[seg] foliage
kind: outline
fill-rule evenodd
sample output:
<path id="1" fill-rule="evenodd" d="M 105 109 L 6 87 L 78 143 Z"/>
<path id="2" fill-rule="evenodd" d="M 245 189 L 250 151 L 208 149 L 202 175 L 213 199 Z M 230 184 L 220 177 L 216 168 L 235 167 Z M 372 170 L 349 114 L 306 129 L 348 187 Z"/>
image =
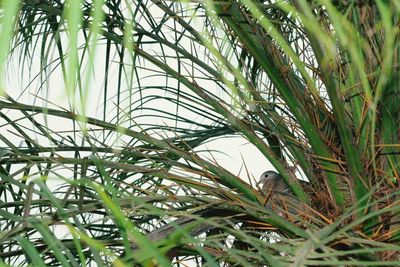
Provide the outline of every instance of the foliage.
<path id="1" fill-rule="evenodd" d="M 400 109 L 399 34 L 400 4 L 396 1 L 331 1 L 325 0 L 259 1 L 253 0 L 211 1 L 144 1 L 98 0 L 89 1 L 55 0 L 2 0 L 1 5 L 0 84 L 3 94 L 0 104 L 0 115 L 2 120 L 0 172 L 1 258 L 5 265 L 40 265 L 159 266 L 194 264 L 208 266 L 303 266 L 307 265 L 398 266 L 399 234 Z M 198 149 L 203 143 L 234 135 L 242 136 L 266 157 L 290 187 L 296 198 L 279 198 L 260 192 L 255 186 L 225 169 Z M 102 102 L 93 109 L 97 96 Z M 61 91 L 68 97 L 56 97 Z"/>

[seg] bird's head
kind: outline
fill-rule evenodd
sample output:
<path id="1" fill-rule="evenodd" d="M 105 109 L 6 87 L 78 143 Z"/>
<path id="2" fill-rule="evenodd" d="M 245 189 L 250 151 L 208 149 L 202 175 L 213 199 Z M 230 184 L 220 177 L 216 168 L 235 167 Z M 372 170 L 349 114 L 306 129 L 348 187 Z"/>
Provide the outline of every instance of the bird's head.
<path id="1" fill-rule="evenodd" d="M 270 192 L 272 191 L 277 192 L 286 193 L 291 190 L 289 188 L 283 179 L 277 172 L 273 171 L 267 171 L 262 174 L 258 183 L 264 193 Z"/>

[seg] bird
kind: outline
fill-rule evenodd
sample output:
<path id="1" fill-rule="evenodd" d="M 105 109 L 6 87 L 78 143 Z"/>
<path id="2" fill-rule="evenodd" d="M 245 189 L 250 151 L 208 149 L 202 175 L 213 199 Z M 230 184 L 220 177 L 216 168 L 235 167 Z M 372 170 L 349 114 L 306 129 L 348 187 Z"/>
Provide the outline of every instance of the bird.
<path id="1" fill-rule="evenodd" d="M 307 212 L 305 206 L 297 197 L 293 195 L 289 187 L 284 180 L 281 175 L 274 171 L 267 171 L 262 174 L 258 183 L 257 184 L 259 193 L 260 193 L 266 196 L 266 202 L 264 205 L 266 209 L 274 211 L 278 216 L 285 217 L 293 221 L 302 220 L 303 215 Z M 181 217 L 147 234 L 147 237 L 154 242 L 164 239 L 178 229 L 190 226 L 192 224 L 190 235 L 197 236 L 216 228 L 215 224 L 207 223 L 200 223 L 193 217 Z M 238 215 L 233 211 L 215 210 L 215 208 L 209 207 L 195 213 L 195 215 L 201 217 L 209 219 L 214 217 L 215 213 L 221 216 L 225 211 L 227 217 L 234 217 L 231 215 Z M 258 225 L 252 223 L 252 219 L 246 219 L 241 226 L 241 228 L 253 228 L 257 229 Z M 234 247 L 239 247 L 247 244 L 235 239 Z M 138 249 L 137 245 L 133 245 L 131 249 Z M 221 226 L 225 222 L 221 219 Z M 240 220 L 239 216 L 235 218 Z"/>
<path id="2" fill-rule="evenodd" d="M 274 210 L 278 215 L 283 217 L 290 218 L 296 220 L 306 215 L 310 215 L 310 208 L 308 207 L 295 196 L 293 194 L 290 188 L 280 174 L 274 171 L 269 170 L 264 172 L 260 177 L 258 184 L 257 182 L 258 189 L 266 198 L 264 205 L 266 208 Z M 308 183 L 304 181 L 301 183 Z"/>
<path id="3" fill-rule="evenodd" d="M 277 192 L 289 194 L 293 194 L 292 193 L 289 187 L 285 182 L 281 175 L 274 171 L 270 171 L 263 172 L 262 174 L 258 183 L 256 183 L 260 186 L 262 193 Z"/>
<path id="4" fill-rule="evenodd" d="M 266 196 L 262 204 L 267 210 L 272 211 L 277 215 L 292 221 L 302 221 L 302 214 L 305 209 L 301 208 L 299 209 L 302 205 L 297 197 L 293 195 L 288 185 L 280 174 L 271 170 L 269 170 L 262 173 L 256 185 L 257 190 L 260 194 Z M 258 236 L 255 232 L 260 232 L 258 224 L 251 221 L 246 221 L 241 225 L 241 229 L 246 229 L 249 231 L 249 235 Z M 249 249 L 252 245 L 240 239 L 235 239 L 233 243 L 233 248 L 244 250 Z"/>

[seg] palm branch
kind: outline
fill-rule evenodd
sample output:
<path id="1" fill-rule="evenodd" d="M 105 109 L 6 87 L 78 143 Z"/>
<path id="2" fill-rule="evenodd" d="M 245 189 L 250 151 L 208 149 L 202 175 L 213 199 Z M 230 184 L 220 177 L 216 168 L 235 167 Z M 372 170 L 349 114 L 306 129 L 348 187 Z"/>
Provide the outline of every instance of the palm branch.
<path id="1" fill-rule="evenodd" d="M 395 1 L 259 1 L 249 0 L 227 1 L 190 1 L 184 2 L 152 0 L 135 2 L 118 0 L 76 1 L 43 0 L 7 1 L 0 1 L 2 41 L 0 59 L 3 96 L 0 102 L 2 123 L 0 161 L 1 260 L 8 265 L 124 265 L 162 266 L 192 264 L 211 266 L 289 266 L 349 265 L 358 266 L 397 266 L 398 250 L 399 109 L 398 68 L 399 4 Z M 257 149 L 280 174 L 295 196 L 265 195 L 250 182 L 221 166 L 204 147 L 208 142 L 239 135 Z"/>

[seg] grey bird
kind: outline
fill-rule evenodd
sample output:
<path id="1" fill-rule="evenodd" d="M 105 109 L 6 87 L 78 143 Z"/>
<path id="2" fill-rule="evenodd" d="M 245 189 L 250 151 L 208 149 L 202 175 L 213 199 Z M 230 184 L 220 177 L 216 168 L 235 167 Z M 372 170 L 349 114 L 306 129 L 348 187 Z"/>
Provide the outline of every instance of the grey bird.
<path id="1" fill-rule="evenodd" d="M 281 175 L 274 171 L 267 171 L 262 174 L 258 183 L 257 184 L 262 193 L 267 197 L 265 204 L 266 207 L 271 209 L 275 211 L 278 215 L 285 217 L 289 217 L 293 219 L 309 215 L 311 214 L 310 208 L 300 201 L 297 197 L 293 195 L 289 187 L 284 180 Z M 302 183 L 306 183 L 308 182 L 300 181 Z"/>
<path id="2" fill-rule="evenodd" d="M 266 197 L 265 208 L 272 210 L 279 216 L 290 218 L 291 221 L 302 220 L 303 215 L 308 213 L 307 208 L 299 199 L 292 194 L 290 189 L 281 176 L 274 171 L 266 171 L 261 175 L 260 180 L 257 184 L 259 188 Z M 182 217 L 148 234 L 148 238 L 153 241 L 159 241 L 172 233 L 178 229 L 197 222 L 196 218 L 188 217 Z M 202 223 L 197 226 L 192 228 L 190 232 L 193 237 L 204 233 L 211 229 L 215 228 L 215 224 Z M 222 215 L 220 214 L 225 211 L 215 211 L 214 208 L 207 208 L 200 211 L 195 215 L 205 218 L 211 218 L 216 214 Z M 244 228 L 249 228 L 253 226 L 252 222 L 245 221 L 241 227 Z M 132 246 L 132 249 L 137 249 L 136 245 Z M 231 216 L 235 213 L 227 214 L 227 216 Z M 224 221 L 220 221 L 222 226 Z M 257 228 L 257 224 L 253 227 Z"/>
<path id="3" fill-rule="evenodd" d="M 263 193 L 278 192 L 282 193 L 291 194 L 291 191 L 289 187 L 285 182 L 284 180 L 277 172 L 273 171 L 267 171 L 262 174 L 258 183 Z"/>

